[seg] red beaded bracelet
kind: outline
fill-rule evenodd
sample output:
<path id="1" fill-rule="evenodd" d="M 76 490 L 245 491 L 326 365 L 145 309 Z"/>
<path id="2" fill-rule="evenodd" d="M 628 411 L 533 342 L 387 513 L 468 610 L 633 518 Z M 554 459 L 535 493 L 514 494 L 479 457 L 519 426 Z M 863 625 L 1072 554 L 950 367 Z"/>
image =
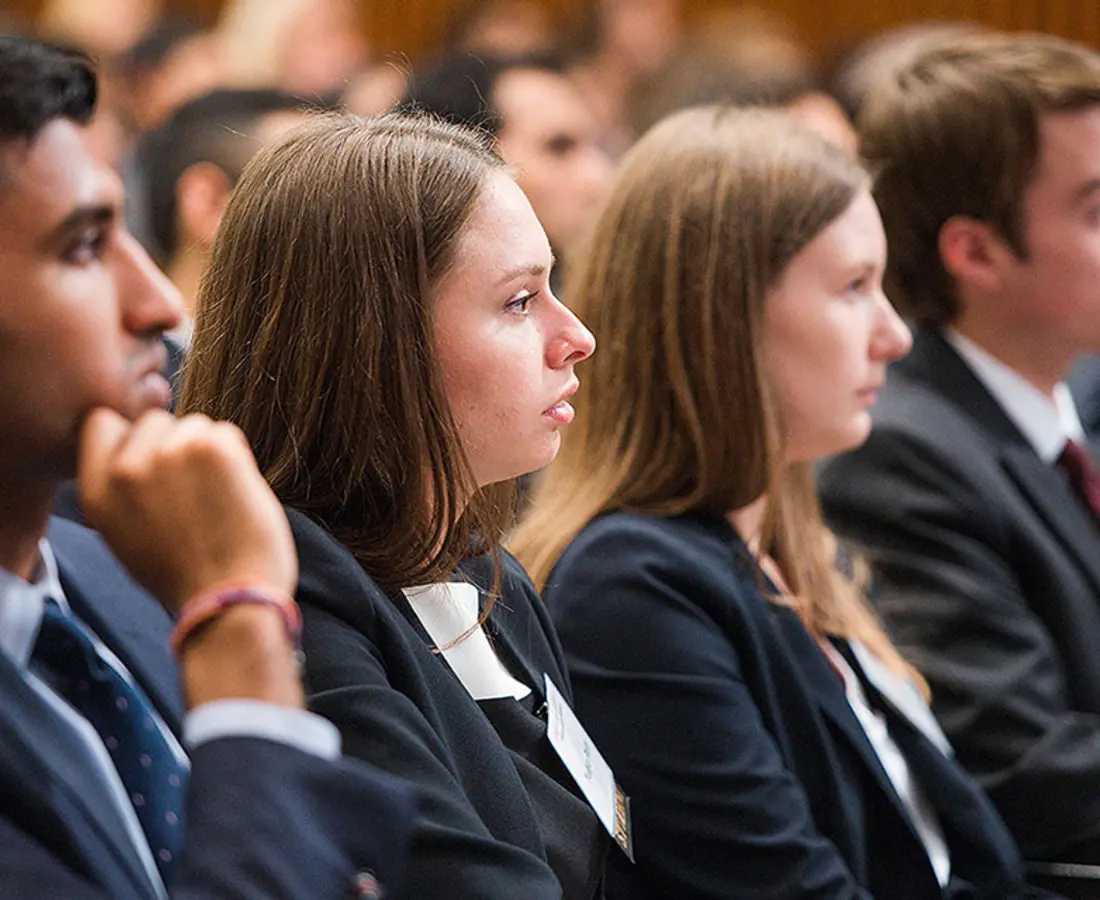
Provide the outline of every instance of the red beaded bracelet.
<path id="1" fill-rule="evenodd" d="M 300 646 L 302 619 L 300 608 L 291 596 L 273 589 L 259 586 L 254 582 L 238 582 L 217 585 L 188 601 L 181 610 L 170 638 L 171 648 L 177 655 L 188 640 L 201 628 L 233 606 L 246 604 L 267 606 L 276 610 L 281 614 L 288 637 L 296 650 Z"/>

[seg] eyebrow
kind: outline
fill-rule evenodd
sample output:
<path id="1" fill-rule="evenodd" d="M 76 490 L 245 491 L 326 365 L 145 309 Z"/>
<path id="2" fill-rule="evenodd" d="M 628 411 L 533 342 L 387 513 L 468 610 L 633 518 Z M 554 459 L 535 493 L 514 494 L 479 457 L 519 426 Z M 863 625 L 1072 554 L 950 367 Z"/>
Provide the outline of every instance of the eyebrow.
<path id="1" fill-rule="evenodd" d="M 115 220 L 119 214 L 118 208 L 108 203 L 100 203 L 80 206 L 71 211 L 53 230 L 47 239 L 49 243 L 63 238 L 70 232 L 89 225 L 100 225 L 109 224 Z"/>
<path id="2" fill-rule="evenodd" d="M 527 266 L 523 266 L 512 269 L 503 274 L 497 284 L 504 284 L 517 278 L 522 275 L 528 275 L 534 277 L 540 277 L 547 271 L 547 267 L 540 264 L 535 264 Z M 557 263 L 556 257 L 552 255 L 551 258 L 550 269 Z"/>
<path id="3" fill-rule="evenodd" d="M 1093 178 L 1082 185 L 1077 191 L 1074 198 L 1079 201 L 1088 199 L 1094 194 L 1100 191 L 1100 178 Z"/>

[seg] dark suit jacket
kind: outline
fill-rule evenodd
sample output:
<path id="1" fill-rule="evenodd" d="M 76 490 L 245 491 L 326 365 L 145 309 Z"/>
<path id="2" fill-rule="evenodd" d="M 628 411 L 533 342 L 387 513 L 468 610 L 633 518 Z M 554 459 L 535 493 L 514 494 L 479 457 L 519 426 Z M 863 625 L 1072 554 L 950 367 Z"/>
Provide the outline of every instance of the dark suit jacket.
<path id="1" fill-rule="evenodd" d="M 187 813 L 187 835 L 176 884 L 168 886 L 172 897 L 215 900 L 235 898 L 345 898 L 352 895 L 358 874 L 371 870 L 382 885 L 396 887 L 403 866 L 413 808 L 409 790 L 394 779 L 355 763 L 329 763 L 277 742 L 233 737 L 202 744 L 193 754 Z M 88 776 L 89 762 L 78 742 L 47 708 L 6 656 L 0 656 L 0 895 L 25 900 L 149 900 L 156 895 L 104 787 Z M 131 581 L 93 532 L 56 519 L 49 533 L 66 595 L 74 610 L 122 660 L 149 695 L 169 726 L 178 732 L 182 707 L 177 669 L 166 648 L 170 623 L 162 608 Z"/>
<path id="2" fill-rule="evenodd" d="M 1100 356 L 1093 355 L 1083 358 L 1077 362 L 1067 380 L 1074 398 L 1082 424 L 1087 434 L 1095 439 L 1100 433 Z"/>
<path id="3" fill-rule="evenodd" d="M 414 837 L 405 896 L 413 900 L 558 900 L 563 893 L 548 863 L 547 851 L 523 775 L 525 763 L 510 753 L 487 714 L 486 704 L 477 704 L 439 654 L 402 593 L 386 596 L 333 536 L 300 514 L 289 512 L 302 564 L 298 598 L 305 617 L 304 645 L 311 706 L 341 728 L 346 752 L 408 779 L 420 788 L 421 816 Z M 501 594 L 485 626 L 496 652 L 513 676 L 531 687 L 538 706 L 544 703 L 543 675 L 547 672 L 566 697 L 572 697 L 561 651 L 546 613 L 526 574 L 515 560 L 505 554 Z M 464 573 L 484 591 L 493 579 L 484 559 Z M 602 853 L 598 861 L 597 882 L 602 877 Z M 563 769 L 557 777 L 569 780 Z"/>
<path id="4" fill-rule="evenodd" d="M 820 486 L 827 516 L 836 529 L 867 552 L 875 573 L 873 597 L 900 647 L 931 682 L 934 708 L 963 765 L 986 787 L 1027 857 L 1100 863 L 1100 532 L 1058 468 L 1042 462 L 996 402 L 940 334 L 920 332 L 911 355 L 893 366 L 875 412 L 873 433 L 864 447 L 831 461 L 822 471 Z"/>
<path id="5" fill-rule="evenodd" d="M 942 893 L 925 851 L 826 658 L 793 611 L 765 599 L 755 562 L 731 526 L 722 517 L 684 516 L 672 520 L 617 512 L 592 521 L 563 553 L 544 592 L 567 653 L 579 712 L 631 799 L 637 866 L 610 857 L 607 895 L 615 900 L 734 900 L 738 898 L 877 898 L 881 900 L 937 900 L 943 896 L 1005 898 L 1022 895 L 1020 862 L 1011 839 L 988 800 L 958 766 L 869 681 L 854 657 L 849 659 L 937 812 L 952 854 L 953 881 Z M 896 679 L 911 702 L 913 688 Z"/>

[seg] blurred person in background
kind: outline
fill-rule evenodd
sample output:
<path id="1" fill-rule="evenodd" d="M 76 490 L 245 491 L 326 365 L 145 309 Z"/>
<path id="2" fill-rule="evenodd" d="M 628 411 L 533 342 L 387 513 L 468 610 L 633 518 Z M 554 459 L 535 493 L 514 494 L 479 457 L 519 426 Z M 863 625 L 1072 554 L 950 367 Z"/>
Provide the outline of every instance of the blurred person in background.
<path id="1" fill-rule="evenodd" d="M 456 8 L 448 20 L 444 36 L 444 52 L 466 52 L 478 55 L 501 56 L 515 56 L 553 52 L 559 49 L 559 37 L 555 22 L 546 5 L 535 0 L 468 0 Z"/>
<path id="2" fill-rule="evenodd" d="M 228 85 L 235 87 L 274 87 L 300 96 L 328 100 L 340 95 L 351 77 L 365 66 L 369 58 L 370 46 L 364 34 L 355 0 L 226 0 L 217 24 L 216 32 Z"/>
<path id="3" fill-rule="evenodd" d="M 100 61 L 117 59 L 129 52 L 136 42 L 156 24 L 163 12 L 163 0 L 47 0 L 42 6 L 36 21 L 36 30 L 43 38 L 62 44 L 77 47 Z"/>
<path id="4" fill-rule="evenodd" d="M 139 133 L 147 132 L 159 126 L 183 103 L 216 87 L 224 77 L 217 46 L 210 31 L 197 24 L 184 19 L 169 18 L 157 23 L 134 44 L 121 60 L 121 75 L 127 86 L 129 119 L 132 128 Z"/>
<path id="5" fill-rule="evenodd" d="M 200 280 L 207 267 L 214 238 L 228 199 L 247 162 L 259 149 L 304 119 L 306 106 L 299 97 L 271 89 L 222 89 L 195 99 L 181 107 L 163 127 L 149 137 L 140 162 L 145 175 L 154 256 L 181 293 L 184 305 L 184 319 L 176 335 L 185 347 L 190 341 L 190 331 Z"/>
<path id="6" fill-rule="evenodd" d="M 400 104 L 408 89 L 409 79 L 407 62 L 399 58 L 383 58 L 369 63 L 350 78 L 340 99 L 340 105 L 356 115 L 371 116 L 393 110 Z"/>
<path id="7" fill-rule="evenodd" d="M 590 224 L 609 183 L 612 172 L 611 161 L 598 142 L 598 124 L 572 81 L 553 57 L 482 59 L 458 52 L 415 74 L 404 104 L 407 108 L 431 113 L 449 121 L 481 128 L 493 135 L 497 153 L 516 171 L 517 179 L 548 236 L 557 259 L 553 284 L 557 287 Z"/>
<path id="8" fill-rule="evenodd" d="M 136 42 L 118 63 L 118 83 L 120 87 L 120 113 L 130 134 L 128 147 L 118 163 L 129 199 L 125 213 L 130 230 L 149 251 L 154 250 L 148 214 L 146 175 L 140 162 L 149 139 L 149 132 L 162 124 L 180 104 L 215 87 L 223 76 L 217 45 L 209 31 L 186 19 L 168 18 L 157 23 Z"/>
<path id="9" fill-rule="evenodd" d="M 1031 896 L 1011 837 L 986 797 L 956 763 L 922 696 L 923 681 L 899 654 L 870 610 L 858 580 L 837 568 L 836 542 L 822 524 L 811 467 L 823 455 L 856 445 L 868 435 L 875 383 L 910 346 L 910 335 L 881 290 L 887 242 L 870 192 L 871 178 L 857 160 L 779 112 L 704 107 L 684 111 L 660 122 L 628 152 L 576 274 L 577 302 L 605 346 L 583 368 L 573 429 L 546 470 L 511 546 L 542 590 L 566 652 L 580 713 L 630 797 L 638 855 L 635 866 L 613 854 L 607 867 L 609 900 L 1006 900 Z"/>
<path id="10" fill-rule="evenodd" d="M 48 41 L 80 49 L 95 59 L 99 86 L 99 98 L 94 118 L 87 131 L 88 144 L 95 157 L 115 169 L 122 169 L 130 149 L 133 134 L 130 116 L 129 85 L 125 77 L 123 63 L 126 56 L 142 36 L 155 26 L 163 12 L 163 0 L 46 0 L 36 19 L 36 33 Z"/>
<path id="11" fill-rule="evenodd" d="M 602 145 L 616 158 L 629 147 L 634 137 L 630 122 L 631 98 L 639 83 L 666 64 L 680 44 L 682 29 L 680 0 L 587 0 L 585 18 L 575 42 L 578 48 L 570 71 L 600 125 Z"/>
<path id="12" fill-rule="evenodd" d="M 826 63 L 824 78 L 830 92 L 852 121 L 856 121 L 864 97 L 878 83 L 892 77 L 937 43 L 943 40 L 985 31 L 983 26 L 971 22 L 924 20 L 883 30 L 845 50 L 840 49 L 831 54 L 832 59 Z"/>
<path id="13" fill-rule="evenodd" d="M 633 122 L 636 133 L 643 133 L 663 117 L 680 109 L 698 105 L 768 106 L 785 108 L 833 143 L 854 155 L 858 150 L 858 140 L 854 128 L 836 100 L 819 88 L 812 58 L 783 20 L 754 7 L 713 12 L 690 27 L 681 49 L 662 68 L 640 83 L 633 100 Z"/>
<path id="14" fill-rule="evenodd" d="M 1030 859 L 1100 865 L 1100 476 L 1065 379 L 1078 355 L 1100 351 L 1100 52 L 1045 35 L 983 33 L 940 40 L 906 66 L 874 84 L 862 103 L 859 124 L 863 151 L 876 172 L 875 191 L 889 240 L 887 291 L 915 326 L 914 351 L 892 367 L 876 407 L 869 441 L 823 467 L 820 483 L 826 514 L 836 529 L 866 552 L 875 573 L 872 597 L 901 649 L 930 682 L 933 705 L 960 762 L 979 779 Z"/>

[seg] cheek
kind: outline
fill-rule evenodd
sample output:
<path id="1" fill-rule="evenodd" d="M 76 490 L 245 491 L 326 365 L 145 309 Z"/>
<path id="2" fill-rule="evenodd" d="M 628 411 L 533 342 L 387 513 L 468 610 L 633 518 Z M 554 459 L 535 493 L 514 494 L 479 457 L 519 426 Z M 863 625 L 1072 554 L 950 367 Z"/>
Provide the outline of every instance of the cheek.
<path id="1" fill-rule="evenodd" d="M 839 420 L 849 417 L 857 408 L 855 393 L 863 386 L 868 350 L 865 328 L 860 321 L 840 322 L 818 321 L 813 327 L 801 326 L 776 335 L 769 345 L 767 368 L 781 421 L 790 436 L 834 429 Z"/>

